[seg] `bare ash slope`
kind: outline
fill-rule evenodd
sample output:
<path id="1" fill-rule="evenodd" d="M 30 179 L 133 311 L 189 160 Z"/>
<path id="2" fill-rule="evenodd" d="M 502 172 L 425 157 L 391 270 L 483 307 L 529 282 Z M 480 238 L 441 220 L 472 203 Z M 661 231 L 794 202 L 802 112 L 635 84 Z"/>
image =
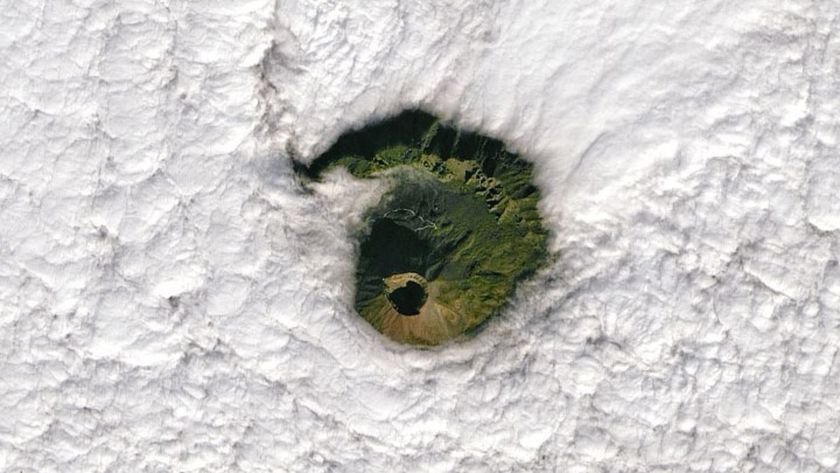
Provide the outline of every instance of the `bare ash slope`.
<path id="1" fill-rule="evenodd" d="M 374 0 L 52 2 L 24 0 L 0 8 L 0 114 L 0 411 L 0 471 L 829 471 L 840 469 L 840 277 L 839 252 L 840 8 L 836 0 L 774 0 L 665 2 Z M 533 161 L 556 262 L 543 278 L 518 292 L 512 310 L 469 342 L 424 351 L 392 344 L 352 313 L 352 228 L 382 191 L 338 173 L 306 194 L 295 177 L 290 158 L 311 161 L 347 129 L 416 105 L 502 140 Z"/>

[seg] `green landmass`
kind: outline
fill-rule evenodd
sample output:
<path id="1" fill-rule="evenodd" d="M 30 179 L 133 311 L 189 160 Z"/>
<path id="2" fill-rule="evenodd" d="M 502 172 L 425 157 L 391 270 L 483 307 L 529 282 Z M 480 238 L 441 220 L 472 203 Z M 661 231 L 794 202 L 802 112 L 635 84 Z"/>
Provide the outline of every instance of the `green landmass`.
<path id="1" fill-rule="evenodd" d="M 358 313 L 381 332 L 400 342 L 423 345 L 436 345 L 468 333 L 502 308 L 518 282 L 532 274 L 547 260 L 546 232 L 537 208 L 540 192 L 532 183 L 532 165 L 508 151 L 500 141 L 459 130 L 423 112 L 413 111 L 344 136 L 304 172 L 316 179 L 326 170 L 340 165 L 361 179 L 387 177 L 394 185 L 365 216 L 366 227 L 359 234 L 359 254 L 355 303 Z"/>

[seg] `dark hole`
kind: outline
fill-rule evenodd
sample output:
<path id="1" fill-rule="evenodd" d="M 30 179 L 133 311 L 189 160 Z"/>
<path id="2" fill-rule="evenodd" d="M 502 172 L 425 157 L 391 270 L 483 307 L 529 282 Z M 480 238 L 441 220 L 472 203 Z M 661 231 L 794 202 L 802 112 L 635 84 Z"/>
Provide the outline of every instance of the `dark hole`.
<path id="1" fill-rule="evenodd" d="M 419 314 L 419 311 L 425 301 L 425 291 L 421 285 L 412 281 L 408 281 L 406 285 L 395 290 L 388 296 L 394 307 L 400 314 L 408 316 Z"/>

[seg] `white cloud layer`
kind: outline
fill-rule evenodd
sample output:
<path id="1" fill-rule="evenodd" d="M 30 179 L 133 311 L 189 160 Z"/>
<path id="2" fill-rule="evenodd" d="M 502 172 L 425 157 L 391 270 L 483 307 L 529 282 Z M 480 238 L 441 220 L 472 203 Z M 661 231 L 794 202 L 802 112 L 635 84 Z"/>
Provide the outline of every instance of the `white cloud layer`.
<path id="1" fill-rule="evenodd" d="M 0 8 L 0 114 L 0 412 L 0 472 L 105 471 L 835 471 L 840 462 L 840 167 L 840 6 L 835 0 L 645 1 L 336 0 L 119 2 L 22 0 Z M 292 172 L 290 154 L 308 162 L 347 129 L 416 105 L 504 140 L 535 162 L 556 261 L 545 274 L 521 290 L 509 312 L 469 341 L 432 350 L 407 349 L 386 340 L 352 312 L 353 246 L 349 233 L 379 189 L 339 173 L 307 194 Z"/>

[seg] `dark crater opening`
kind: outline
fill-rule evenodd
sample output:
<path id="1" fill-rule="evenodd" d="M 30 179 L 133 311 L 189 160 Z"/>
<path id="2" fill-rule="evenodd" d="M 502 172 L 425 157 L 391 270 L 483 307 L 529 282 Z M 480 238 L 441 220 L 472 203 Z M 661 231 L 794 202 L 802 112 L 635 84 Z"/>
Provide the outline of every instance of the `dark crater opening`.
<path id="1" fill-rule="evenodd" d="M 408 281 L 405 286 L 399 288 L 390 293 L 388 297 L 394 308 L 402 315 L 407 316 L 418 315 L 421 308 L 425 302 L 426 296 L 424 288 L 419 284 L 413 281 Z"/>

